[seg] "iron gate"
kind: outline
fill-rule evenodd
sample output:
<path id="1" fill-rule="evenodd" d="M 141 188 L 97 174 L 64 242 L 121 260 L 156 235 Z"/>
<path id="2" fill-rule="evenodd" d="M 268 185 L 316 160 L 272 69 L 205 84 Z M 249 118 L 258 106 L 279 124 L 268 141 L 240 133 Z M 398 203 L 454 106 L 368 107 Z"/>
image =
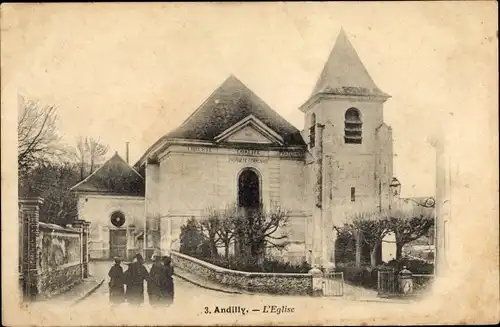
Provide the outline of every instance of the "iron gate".
<path id="1" fill-rule="evenodd" d="M 379 296 L 380 295 L 387 295 L 396 294 L 398 290 L 397 287 L 397 277 L 394 270 L 379 270 L 378 273 L 378 280 L 377 287 Z"/>
<path id="2" fill-rule="evenodd" d="M 344 279 L 343 272 L 328 272 L 324 274 L 323 287 L 323 294 L 326 296 L 343 296 L 344 289 L 343 284 L 344 286 Z"/>

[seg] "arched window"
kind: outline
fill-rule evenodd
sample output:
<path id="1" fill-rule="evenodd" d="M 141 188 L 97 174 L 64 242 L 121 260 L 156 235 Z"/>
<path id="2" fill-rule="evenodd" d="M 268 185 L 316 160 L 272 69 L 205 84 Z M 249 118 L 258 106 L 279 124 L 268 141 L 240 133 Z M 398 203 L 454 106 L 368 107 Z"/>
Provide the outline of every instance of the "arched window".
<path id="1" fill-rule="evenodd" d="M 111 223 L 116 227 L 121 227 L 123 226 L 125 222 L 125 218 L 124 214 L 120 211 L 114 211 L 111 215 Z"/>
<path id="2" fill-rule="evenodd" d="M 346 111 L 345 116 L 345 136 L 344 134 L 345 143 L 354 144 L 362 144 L 362 124 L 359 110 L 355 108 L 351 108 Z"/>
<path id="3" fill-rule="evenodd" d="M 315 131 L 316 121 L 316 117 L 315 113 L 312 113 L 310 121 L 309 136 L 309 142 L 310 148 L 313 148 L 315 145 Z"/>

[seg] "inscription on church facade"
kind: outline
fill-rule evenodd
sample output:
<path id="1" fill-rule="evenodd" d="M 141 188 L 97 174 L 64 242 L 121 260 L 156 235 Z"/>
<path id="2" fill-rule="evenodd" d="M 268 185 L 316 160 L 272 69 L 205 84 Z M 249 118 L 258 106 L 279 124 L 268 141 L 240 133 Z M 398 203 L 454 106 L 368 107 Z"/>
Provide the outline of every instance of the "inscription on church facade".
<path id="1" fill-rule="evenodd" d="M 279 153 L 280 157 L 291 158 L 297 158 L 301 157 L 301 153 L 300 152 L 292 151 L 280 151 Z"/>
<path id="2" fill-rule="evenodd" d="M 237 152 L 238 155 L 260 155 L 260 151 L 258 150 L 242 149 L 238 149 Z"/>
<path id="3" fill-rule="evenodd" d="M 267 163 L 269 159 L 265 158 L 261 158 L 243 157 L 230 157 L 229 160 L 229 162 L 248 163 Z"/>
<path id="4" fill-rule="evenodd" d="M 212 149 L 207 147 L 190 147 L 192 146 L 188 147 L 188 151 L 195 152 L 209 153 L 212 152 Z"/>

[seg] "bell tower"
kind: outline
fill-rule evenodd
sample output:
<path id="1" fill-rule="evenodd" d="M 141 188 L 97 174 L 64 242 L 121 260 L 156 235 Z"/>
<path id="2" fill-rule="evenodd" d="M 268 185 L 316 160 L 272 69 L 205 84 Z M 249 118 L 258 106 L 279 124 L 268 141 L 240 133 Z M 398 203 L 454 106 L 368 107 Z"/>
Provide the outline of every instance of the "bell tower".
<path id="1" fill-rule="evenodd" d="M 313 212 L 313 263 L 325 266 L 334 266 L 335 234 L 332 227 L 336 224 L 342 224 L 357 212 L 375 212 L 389 209 L 391 204 L 390 187 L 392 176 L 392 130 L 383 121 L 383 105 L 390 96 L 379 89 L 370 76 L 344 31 L 342 28 L 310 97 L 299 109 L 305 114 L 304 138 L 308 143 L 308 148 L 314 160 L 314 188 L 315 198 Z"/>

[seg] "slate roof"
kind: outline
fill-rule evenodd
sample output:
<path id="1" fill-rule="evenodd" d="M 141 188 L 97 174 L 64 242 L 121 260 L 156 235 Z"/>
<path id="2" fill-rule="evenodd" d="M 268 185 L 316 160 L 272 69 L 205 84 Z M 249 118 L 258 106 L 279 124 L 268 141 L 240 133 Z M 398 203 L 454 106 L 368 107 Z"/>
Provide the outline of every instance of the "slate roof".
<path id="1" fill-rule="evenodd" d="M 343 29 L 341 29 L 335 44 L 323 69 L 311 95 L 311 97 L 319 93 L 346 95 L 377 96 L 389 97 L 390 96 L 380 90 L 371 77 L 359 57 L 356 51 L 352 45 Z"/>
<path id="2" fill-rule="evenodd" d="M 285 145 L 305 145 L 299 130 L 292 125 L 277 113 L 238 79 L 231 74 L 192 115 L 185 120 L 183 124 L 166 135 L 166 138 L 194 139 L 198 140 L 213 141 L 216 136 L 240 121 L 249 115 L 253 115 L 277 133 L 283 138 Z"/>
<path id="3" fill-rule="evenodd" d="M 111 158 L 92 174 L 71 188 L 71 191 L 80 192 L 86 192 L 113 195 L 144 196 L 145 192 L 145 185 L 144 178 L 122 158 L 116 152 Z"/>

